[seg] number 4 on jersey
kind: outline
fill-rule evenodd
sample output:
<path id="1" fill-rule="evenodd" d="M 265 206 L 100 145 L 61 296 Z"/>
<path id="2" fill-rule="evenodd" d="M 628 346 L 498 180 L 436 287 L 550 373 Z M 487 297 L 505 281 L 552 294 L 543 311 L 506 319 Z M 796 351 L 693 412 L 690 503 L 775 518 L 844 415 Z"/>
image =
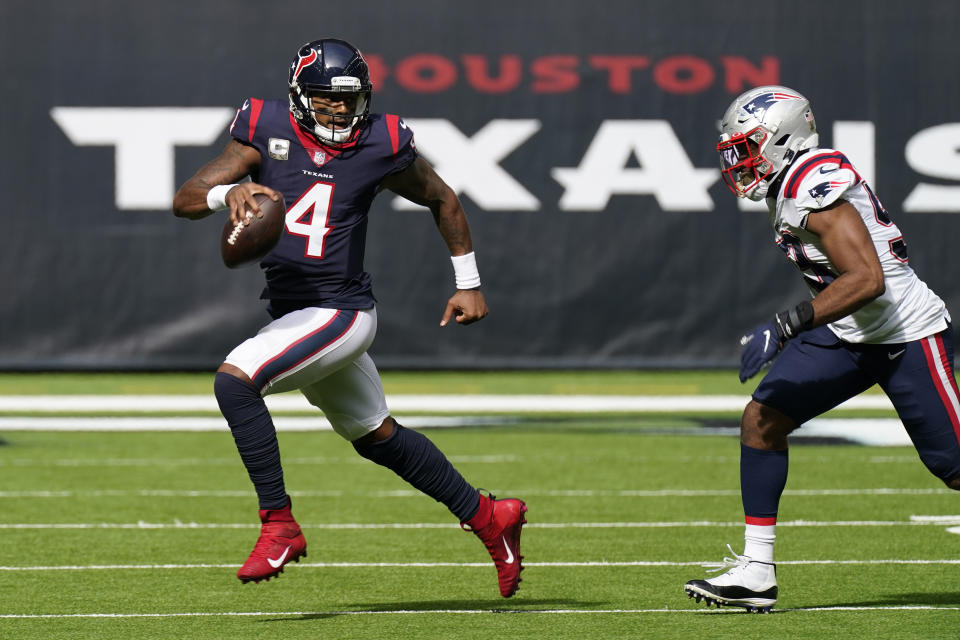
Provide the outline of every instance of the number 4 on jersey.
<path id="1" fill-rule="evenodd" d="M 287 231 L 291 234 L 307 238 L 305 256 L 319 259 L 323 258 L 325 238 L 332 228 L 327 226 L 328 218 L 333 195 L 334 185 L 329 183 L 316 182 L 286 211 L 285 224 Z"/>

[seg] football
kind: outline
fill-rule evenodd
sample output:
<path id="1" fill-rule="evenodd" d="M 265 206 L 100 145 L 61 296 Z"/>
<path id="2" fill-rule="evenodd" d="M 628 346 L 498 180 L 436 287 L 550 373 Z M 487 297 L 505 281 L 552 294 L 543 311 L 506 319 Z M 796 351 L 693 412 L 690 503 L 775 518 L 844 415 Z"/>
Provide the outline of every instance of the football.
<path id="1" fill-rule="evenodd" d="M 282 195 L 279 201 L 275 201 L 265 194 L 255 194 L 255 198 L 263 215 L 258 218 L 248 208 L 247 215 L 250 220 L 248 224 L 235 226 L 229 217 L 224 224 L 221 240 L 221 256 L 224 264 L 232 269 L 258 262 L 274 248 L 279 240 L 284 226 L 286 209 Z"/>

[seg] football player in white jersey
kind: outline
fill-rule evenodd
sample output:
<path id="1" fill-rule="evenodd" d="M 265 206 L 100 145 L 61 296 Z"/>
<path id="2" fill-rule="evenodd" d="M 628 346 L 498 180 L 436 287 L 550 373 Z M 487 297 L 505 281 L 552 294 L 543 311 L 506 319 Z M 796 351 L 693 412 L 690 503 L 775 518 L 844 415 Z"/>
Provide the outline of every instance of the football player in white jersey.
<path id="1" fill-rule="evenodd" d="M 887 393 L 926 467 L 952 489 L 960 490 L 960 395 L 953 372 L 953 331 L 945 304 L 909 267 L 906 241 L 869 186 L 841 151 L 821 148 L 810 104 L 800 93 L 780 85 L 751 89 L 735 99 L 722 118 L 718 149 L 724 181 L 738 197 L 766 201 L 777 244 L 801 272 L 813 296 L 742 336 L 741 383 L 773 364 L 748 403 L 741 420 L 740 486 L 746 526 L 744 551 L 716 565 L 717 577 L 686 582 L 685 593 L 710 605 L 733 605 L 759 612 L 769 611 L 778 596 L 773 552 L 778 504 L 787 478 L 787 435 L 805 422 L 877 384 Z"/>

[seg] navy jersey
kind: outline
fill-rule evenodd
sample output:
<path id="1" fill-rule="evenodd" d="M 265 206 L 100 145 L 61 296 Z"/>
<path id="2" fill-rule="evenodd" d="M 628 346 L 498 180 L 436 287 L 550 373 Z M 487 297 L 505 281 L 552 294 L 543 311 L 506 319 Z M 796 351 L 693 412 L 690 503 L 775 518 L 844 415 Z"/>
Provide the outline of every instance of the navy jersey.
<path id="1" fill-rule="evenodd" d="M 287 211 L 285 227 L 277 246 L 261 263 L 267 282 L 261 298 L 279 301 L 285 309 L 313 306 L 332 308 L 361 309 L 372 307 L 374 302 L 370 275 L 364 271 L 365 241 L 369 208 L 383 179 L 410 166 L 417 157 L 412 132 L 397 115 L 371 114 L 363 127 L 344 145 L 334 148 L 325 146 L 297 125 L 291 114 L 286 100 L 265 100 L 250 98 L 239 109 L 230 130 L 231 135 L 241 143 L 255 147 L 261 154 L 260 172 L 250 177 L 255 181 L 283 193 Z"/>

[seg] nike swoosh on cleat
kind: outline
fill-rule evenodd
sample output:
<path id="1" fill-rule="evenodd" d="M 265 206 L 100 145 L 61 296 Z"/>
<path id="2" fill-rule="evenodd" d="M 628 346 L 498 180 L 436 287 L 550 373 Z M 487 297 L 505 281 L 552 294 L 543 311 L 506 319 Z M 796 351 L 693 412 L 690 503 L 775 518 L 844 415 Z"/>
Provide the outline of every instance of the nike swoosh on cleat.
<path id="1" fill-rule="evenodd" d="M 292 545 L 288 545 L 282 554 L 276 560 L 268 557 L 267 561 L 273 569 L 279 568 L 283 563 Z"/>
<path id="2" fill-rule="evenodd" d="M 505 536 L 502 536 L 502 540 L 504 544 L 505 548 L 507 552 L 507 558 L 505 561 L 506 564 L 513 564 L 514 560 L 514 557 L 510 548 L 510 547 L 505 538 Z"/>

